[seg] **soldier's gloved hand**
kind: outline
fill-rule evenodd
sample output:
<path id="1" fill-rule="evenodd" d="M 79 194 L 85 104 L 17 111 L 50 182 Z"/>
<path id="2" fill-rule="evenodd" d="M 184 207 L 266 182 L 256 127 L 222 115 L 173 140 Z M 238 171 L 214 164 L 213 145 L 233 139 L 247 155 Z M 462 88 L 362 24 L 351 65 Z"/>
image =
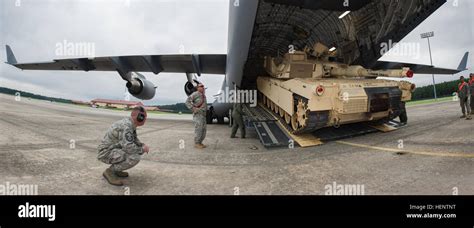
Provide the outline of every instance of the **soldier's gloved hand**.
<path id="1" fill-rule="evenodd" d="M 143 151 L 146 153 L 149 153 L 149 149 L 148 145 L 144 145 L 143 147 Z"/>
<path id="2" fill-rule="evenodd" d="M 196 113 L 197 112 L 197 108 L 193 107 L 192 110 L 193 113 Z"/>

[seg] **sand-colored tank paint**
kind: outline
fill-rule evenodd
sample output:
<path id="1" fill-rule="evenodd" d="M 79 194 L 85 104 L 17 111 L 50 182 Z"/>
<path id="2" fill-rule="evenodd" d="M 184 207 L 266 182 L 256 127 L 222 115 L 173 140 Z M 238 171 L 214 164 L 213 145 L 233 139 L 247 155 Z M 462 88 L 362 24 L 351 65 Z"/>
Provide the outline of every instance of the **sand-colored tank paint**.
<path id="1" fill-rule="evenodd" d="M 392 119 L 398 116 L 400 102 L 410 100 L 414 85 L 408 82 L 383 79 L 375 79 L 379 77 L 393 77 L 400 78 L 413 75 L 408 68 L 389 70 L 374 70 L 366 69 L 360 66 L 352 66 L 328 61 L 324 56 L 324 48 L 314 46 L 321 52 L 316 53 L 307 50 L 288 53 L 282 58 L 275 58 L 269 57 L 265 58 L 265 68 L 270 76 L 262 76 L 257 78 L 257 87 L 267 106 L 277 112 L 288 125 L 294 134 L 320 129 L 319 128 L 351 123 Z"/>

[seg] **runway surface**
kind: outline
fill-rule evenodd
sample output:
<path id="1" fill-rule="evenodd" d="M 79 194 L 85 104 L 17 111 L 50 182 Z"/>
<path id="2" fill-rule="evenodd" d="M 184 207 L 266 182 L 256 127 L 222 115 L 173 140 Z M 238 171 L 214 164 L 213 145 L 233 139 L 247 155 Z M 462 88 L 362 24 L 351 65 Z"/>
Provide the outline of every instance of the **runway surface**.
<path id="1" fill-rule="evenodd" d="M 106 110 L 23 98 L 16 102 L 13 96 L 0 95 L 0 184 L 37 184 L 39 194 L 109 194 L 113 195 L 130 194 L 219 194 L 227 195 L 238 194 L 325 194 L 328 185 L 363 185 L 365 195 L 380 194 L 474 194 L 474 121 L 460 119 L 460 106 L 456 101 L 408 107 L 409 125 L 393 132 L 369 134 L 353 138 L 330 142 L 317 147 L 287 149 L 265 149 L 252 132 L 247 139 L 229 139 L 230 129 L 227 125 L 208 125 L 208 133 L 205 142 L 209 147 L 204 150 L 193 149 L 193 124 L 189 115 L 153 114 L 144 127 L 138 129 L 139 139 L 151 147 L 150 154 L 144 155 L 141 162 L 131 170 L 125 187 L 110 186 L 102 177 L 102 173 L 107 166 L 98 161 L 96 148 L 109 126 L 130 113 L 123 111 Z"/>

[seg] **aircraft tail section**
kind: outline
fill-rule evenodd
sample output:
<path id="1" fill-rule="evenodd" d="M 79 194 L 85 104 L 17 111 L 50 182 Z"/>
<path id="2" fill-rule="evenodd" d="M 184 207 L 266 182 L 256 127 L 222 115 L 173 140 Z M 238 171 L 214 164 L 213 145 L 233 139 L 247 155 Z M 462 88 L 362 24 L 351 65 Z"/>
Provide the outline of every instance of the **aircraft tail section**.
<path id="1" fill-rule="evenodd" d="M 6 45 L 7 62 L 5 62 L 11 65 L 17 64 L 17 61 L 14 55 L 12 50 L 9 45 Z"/>
<path id="2" fill-rule="evenodd" d="M 461 62 L 460 62 L 458 67 L 457 68 L 458 71 L 462 71 L 466 70 L 468 57 L 469 53 L 470 52 L 466 52 L 461 60 Z"/>

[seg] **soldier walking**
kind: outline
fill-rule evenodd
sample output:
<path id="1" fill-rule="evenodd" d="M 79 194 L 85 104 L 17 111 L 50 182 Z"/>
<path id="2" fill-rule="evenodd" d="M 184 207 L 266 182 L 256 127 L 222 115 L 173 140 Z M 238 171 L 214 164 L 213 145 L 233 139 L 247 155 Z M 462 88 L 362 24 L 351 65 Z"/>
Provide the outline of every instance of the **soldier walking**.
<path id="1" fill-rule="evenodd" d="M 131 116 L 116 122 L 110 127 L 98 147 L 98 160 L 106 164 L 112 165 L 104 171 L 103 175 L 108 182 L 113 185 L 119 186 L 123 185 L 122 178 L 130 176 L 124 171 L 133 167 L 138 164 L 143 154 L 149 152 L 149 147 L 139 141 L 137 137 L 136 128 L 140 126 L 143 126 L 146 120 L 147 116 L 146 110 L 142 106 L 138 106 L 132 109 Z"/>
<path id="2" fill-rule="evenodd" d="M 205 94 L 205 89 L 203 84 L 199 83 L 197 86 L 197 91 L 193 92 L 186 100 L 186 105 L 188 109 L 192 110 L 193 114 L 193 119 L 195 126 L 195 136 L 194 140 L 195 144 L 195 148 L 202 149 L 207 146 L 202 143 L 205 138 L 206 134 L 206 122 L 207 102 Z"/>
<path id="3" fill-rule="evenodd" d="M 460 79 L 460 81 L 458 85 L 458 95 L 460 102 L 461 107 L 463 115 L 459 118 L 466 118 L 466 120 L 470 120 L 471 118 L 470 114 L 471 114 L 470 106 L 469 102 L 470 98 L 470 89 L 468 83 L 465 82 L 464 77 L 465 76 L 461 76 Z"/>
<path id="4" fill-rule="evenodd" d="M 235 134 L 236 135 L 238 129 L 240 129 L 241 138 L 245 138 L 246 133 L 245 131 L 245 127 L 243 119 L 243 113 L 242 108 L 243 104 L 239 102 L 236 102 L 233 106 L 232 114 L 232 118 L 233 122 L 232 127 L 231 138 L 235 138 Z"/>

